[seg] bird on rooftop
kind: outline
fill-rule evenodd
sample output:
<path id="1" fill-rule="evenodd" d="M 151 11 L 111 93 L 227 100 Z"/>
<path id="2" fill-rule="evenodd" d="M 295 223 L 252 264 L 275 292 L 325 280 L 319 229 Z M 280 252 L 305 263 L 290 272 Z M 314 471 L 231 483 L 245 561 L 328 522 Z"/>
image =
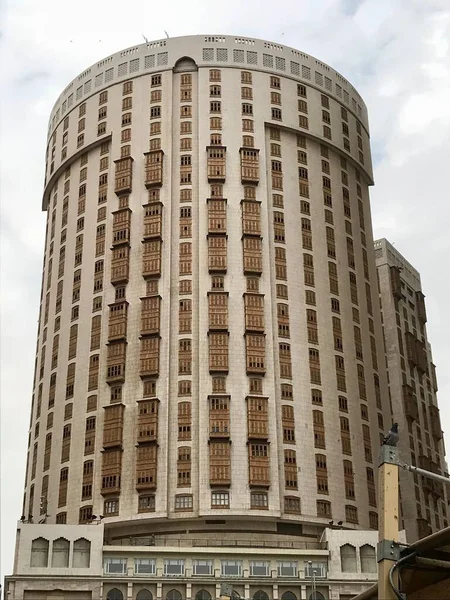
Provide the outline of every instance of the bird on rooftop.
<path id="1" fill-rule="evenodd" d="M 382 445 L 386 445 L 396 447 L 399 441 L 398 424 L 394 423 L 388 433 L 385 437 L 383 441 Z"/>

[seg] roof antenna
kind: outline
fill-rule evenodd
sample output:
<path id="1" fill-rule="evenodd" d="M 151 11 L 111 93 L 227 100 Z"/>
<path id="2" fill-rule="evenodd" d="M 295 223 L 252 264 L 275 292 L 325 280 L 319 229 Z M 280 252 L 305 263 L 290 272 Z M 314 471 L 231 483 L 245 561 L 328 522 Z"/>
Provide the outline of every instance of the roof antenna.
<path id="1" fill-rule="evenodd" d="M 167 38 L 169 38 L 169 35 L 165 29 L 164 32 L 165 33 Z"/>
<path id="2" fill-rule="evenodd" d="M 141 34 L 145 41 L 148 47 L 149 44 L 149 41 L 147 37 L 143 34 Z"/>

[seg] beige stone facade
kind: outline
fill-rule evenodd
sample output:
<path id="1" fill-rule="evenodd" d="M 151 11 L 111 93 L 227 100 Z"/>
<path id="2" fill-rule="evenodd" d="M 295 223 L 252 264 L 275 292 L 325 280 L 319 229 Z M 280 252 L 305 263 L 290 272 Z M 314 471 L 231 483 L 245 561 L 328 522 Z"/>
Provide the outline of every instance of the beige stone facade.
<path id="1" fill-rule="evenodd" d="M 235 598 L 252 600 L 348 600 L 374 583 L 377 578 L 375 552 L 378 532 L 325 529 L 320 540 L 305 542 L 288 535 L 282 541 L 258 536 L 229 536 L 225 530 L 221 539 L 209 540 L 185 535 L 176 540 L 157 535 L 112 542 L 103 544 L 108 538 L 108 526 L 95 522 L 88 526 L 19 524 L 14 570 L 14 574 L 5 580 L 5 599 L 14 600 L 219 600 L 222 586 L 232 587 Z"/>
<path id="2" fill-rule="evenodd" d="M 120 537 L 162 531 L 175 537 L 180 530 L 218 537 L 224 523 L 227 530 L 315 539 L 331 519 L 350 529 L 377 529 L 376 460 L 380 436 L 390 426 L 368 188 L 373 183 L 366 106 L 349 82 L 323 63 L 294 49 L 258 40 L 229 37 L 194 36 L 153 42 L 124 50 L 92 66 L 67 87 L 56 104 L 50 120 L 43 206 L 48 215 L 41 307 L 23 515 L 26 521 L 81 525 L 101 515 Z"/>
<path id="3" fill-rule="evenodd" d="M 419 272 L 385 239 L 374 241 L 387 363 L 389 374 L 389 394 L 394 422 L 399 422 L 400 438 L 400 461 L 430 471 L 448 476 L 443 437 L 436 394 L 438 390 L 435 367 L 426 330 L 426 312 Z M 408 541 L 412 542 L 433 532 L 448 526 L 448 487 L 437 481 L 401 470 L 400 475 L 401 508 L 402 526 L 406 529 Z"/>

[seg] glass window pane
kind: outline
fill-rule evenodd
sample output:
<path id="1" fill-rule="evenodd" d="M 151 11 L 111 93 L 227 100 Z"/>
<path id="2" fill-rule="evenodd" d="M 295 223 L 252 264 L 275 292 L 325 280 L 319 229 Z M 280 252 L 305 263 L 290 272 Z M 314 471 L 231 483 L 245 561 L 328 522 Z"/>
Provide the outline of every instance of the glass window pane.
<path id="1" fill-rule="evenodd" d="M 135 572 L 138 573 L 151 574 L 155 574 L 155 560 L 153 559 L 135 559 Z"/>
<path id="2" fill-rule="evenodd" d="M 104 562 L 104 569 L 106 573 L 113 573 L 122 574 L 126 573 L 127 565 L 127 559 L 123 558 L 107 558 Z"/>
<path id="3" fill-rule="evenodd" d="M 164 573 L 167 575 L 184 575 L 184 560 L 181 559 L 177 560 L 173 559 L 169 559 L 164 561 Z"/>
<path id="4" fill-rule="evenodd" d="M 213 561 L 207 560 L 193 560 L 193 575 L 212 575 L 213 571 Z"/>

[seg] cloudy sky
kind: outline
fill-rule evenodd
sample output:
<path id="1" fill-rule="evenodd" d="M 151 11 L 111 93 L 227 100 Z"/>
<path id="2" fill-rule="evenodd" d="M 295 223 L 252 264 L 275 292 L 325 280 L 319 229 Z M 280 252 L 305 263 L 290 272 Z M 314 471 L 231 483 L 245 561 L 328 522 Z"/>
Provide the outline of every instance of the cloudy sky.
<path id="1" fill-rule="evenodd" d="M 40 211 L 43 180 L 48 115 L 58 95 L 75 76 L 93 63 L 119 50 L 143 42 L 142 33 L 151 40 L 163 38 L 166 29 L 171 37 L 188 34 L 229 34 L 261 38 L 289 45 L 311 54 L 334 67 L 356 86 L 369 107 L 376 184 L 371 193 L 375 237 L 387 237 L 421 273 L 428 311 L 428 332 L 437 366 L 442 421 L 450 451 L 450 313 L 445 300 L 450 297 L 450 187 L 448 182 L 450 157 L 450 0 L 278 0 L 275 4 L 266 0 L 227 0 L 223 3 L 171 0 L 161 3 L 130 0 L 123 4 L 79 0 L 70 6 L 54 0 L 4 0 L 0 7 L 2 84 L 0 137 L 1 199 L 2 204 L 1 237 L 2 328 L 1 347 L 2 446 L 2 576 L 11 572 L 16 519 L 20 518 L 39 300 L 46 215 Z"/>

